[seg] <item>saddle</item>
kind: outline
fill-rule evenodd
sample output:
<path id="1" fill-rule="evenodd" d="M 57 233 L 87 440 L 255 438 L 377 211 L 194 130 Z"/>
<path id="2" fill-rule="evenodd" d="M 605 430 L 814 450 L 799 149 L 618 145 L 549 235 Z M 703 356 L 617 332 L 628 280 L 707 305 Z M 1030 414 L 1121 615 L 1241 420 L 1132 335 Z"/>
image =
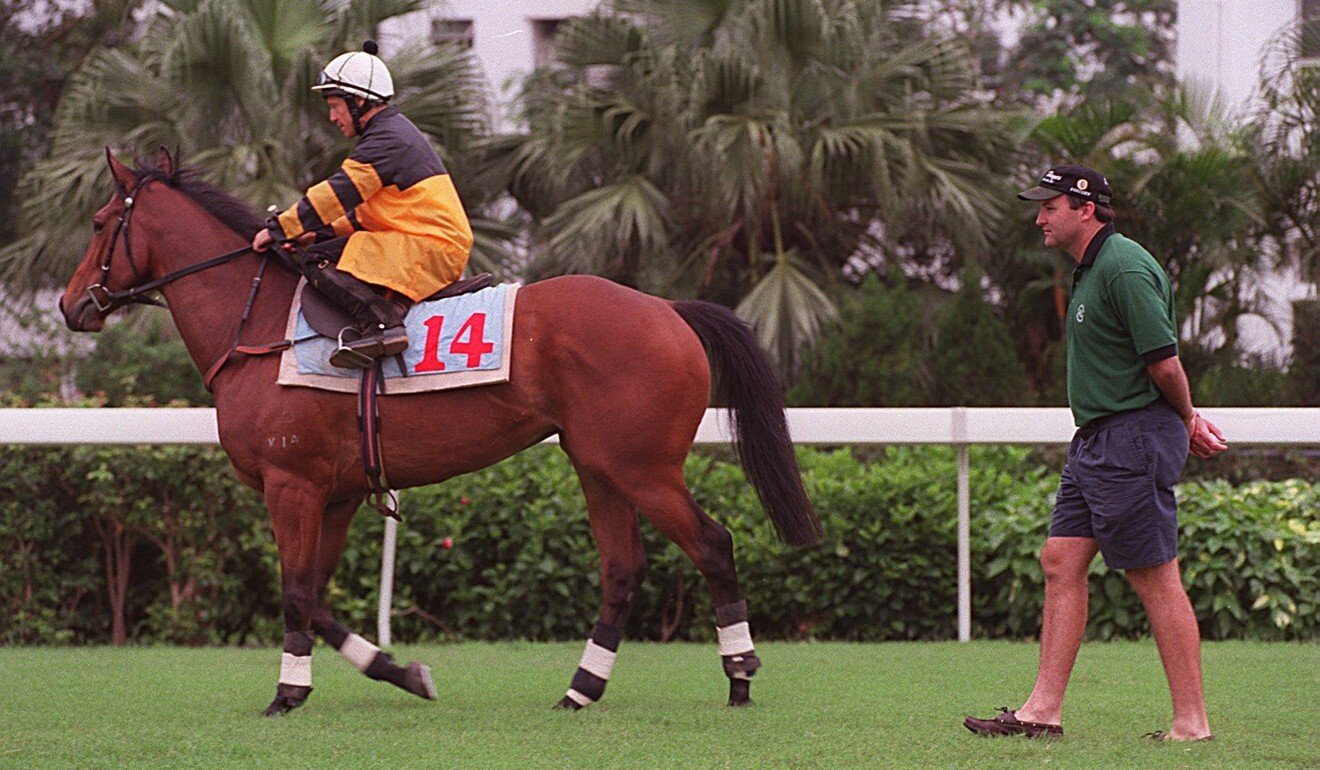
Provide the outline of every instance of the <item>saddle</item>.
<path id="1" fill-rule="evenodd" d="M 333 303 L 321 292 L 308 283 L 303 286 L 301 297 L 301 308 L 303 315 L 309 326 L 320 335 L 336 339 L 345 327 L 355 327 L 355 322 L 351 315 Z M 458 280 L 421 301 L 431 301 L 478 291 L 492 285 L 494 281 L 493 274 L 483 273 L 470 278 Z"/>
<path id="2" fill-rule="evenodd" d="M 385 472 L 380 446 L 380 427 L 377 393 L 383 390 L 383 376 L 380 361 L 376 360 L 362 370 L 358 402 L 359 425 L 362 438 L 363 463 L 370 491 L 366 502 L 384 516 L 399 519 L 397 497 L 390 488 Z M 345 328 L 355 328 L 355 322 L 348 313 L 330 301 L 324 294 L 308 283 L 303 286 L 301 297 L 301 311 L 309 326 L 319 334 L 336 339 Z M 493 284 L 493 274 L 485 273 L 468 279 L 456 281 L 422 301 L 430 301 L 477 291 Z"/>

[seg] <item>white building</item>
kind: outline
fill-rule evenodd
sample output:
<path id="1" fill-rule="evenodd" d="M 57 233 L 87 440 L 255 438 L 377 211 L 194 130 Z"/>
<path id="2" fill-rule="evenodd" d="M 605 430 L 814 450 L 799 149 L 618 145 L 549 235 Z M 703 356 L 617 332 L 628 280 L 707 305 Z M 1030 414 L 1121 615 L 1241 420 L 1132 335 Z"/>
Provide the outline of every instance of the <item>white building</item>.
<path id="1" fill-rule="evenodd" d="M 1204 85 L 1217 90 L 1228 109 L 1237 115 L 1248 115 L 1260 80 L 1262 53 L 1281 32 L 1293 26 L 1302 18 L 1320 18 L 1320 0 L 1180 0 L 1178 10 L 1176 56 L 1176 71 L 1180 80 Z M 1303 283 L 1296 274 L 1287 273 L 1266 277 L 1257 288 L 1264 300 L 1266 318 L 1248 317 L 1238 321 L 1244 347 L 1267 358 L 1282 361 L 1288 356 L 1292 337 L 1291 301 L 1316 296 L 1317 287 Z"/>
<path id="2" fill-rule="evenodd" d="M 1177 17 L 1176 70 L 1179 80 L 1201 83 L 1217 89 L 1230 107 L 1239 108 L 1247 106 L 1259 82 L 1261 53 L 1269 42 L 1303 16 L 1320 16 L 1320 0 L 1179 0 Z"/>
<path id="3" fill-rule="evenodd" d="M 598 0 L 435 0 L 427 9 L 388 21 L 379 29 L 379 41 L 385 56 L 416 39 L 455 40 L 470 45 L 484 68 L 488 82 L 498 103 L 507 108 L 521 80 L 536 66 L 548 62 L 553 56 L 554 35 L 560 23 L 568 18 L 589 13 L 598 6 Z"/>

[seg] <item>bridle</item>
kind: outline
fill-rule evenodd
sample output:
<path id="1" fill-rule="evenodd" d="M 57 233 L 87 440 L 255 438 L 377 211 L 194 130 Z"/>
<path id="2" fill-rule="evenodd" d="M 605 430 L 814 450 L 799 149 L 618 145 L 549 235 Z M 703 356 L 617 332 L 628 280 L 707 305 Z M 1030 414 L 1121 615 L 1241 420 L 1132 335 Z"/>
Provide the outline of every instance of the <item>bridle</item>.
<path id="1" fill-rule="evenodd" d="M 98 311 L 104 315 L 119 307 L 136 303 L 163 306 L 159 301 L 144 295 L 180 278 L 229 262 L 252 250 L 250 245 L 172 272 L 158 279 L 137 285 L 125 290 L 111 291 L 107 286 L 112 260 L 121 235 L 123 239 L 125 256 L 136 281 L 144 280 L 132 257 L 130 231 L 130 221 L 135 208 L 135 202 L 139 192 L 153 178 L 148 176 L 138 180 L 124 198 L 124 205 L 114 229 L 109 246 L 101 265 L 101 275 L 99 281 L 87 288 L 87 294 Z"/>
<path id="2" fill-rule="evenodd" d="M 88 296 L 99 312 L 104 315 L 121 306 L 137 303 L 164 306 L 159 302 L 145 294 L 181 278 L 230 262 L 254 249 L 249 245 L 180 269 L 154 280 L 121 291 L 111 291 L 106 286 L 113 256 L 122 233 L 124 240 L 124 252 L 136 280 L 142 281 L 143 277 L 137 268 L 132 257 L 129 225 L 139 191 L 153 178 L 148 176 L 138 180 L 124 198 L 124 204 L 102 264 L 100 281 L 87 289 Z M 249 318 L 271 254 L 269 250 L 264 253 L 251 285 L 249 297 L 240 317 L 232 346 L 203 374 L 204 383 L 209 391 L 214 378 L 235 353 L 250 355 L 262 355 L 280 351 L 292 345 L 292 341 L 286 340 L 259 345 L 241 345 L 242 331 Z"/>

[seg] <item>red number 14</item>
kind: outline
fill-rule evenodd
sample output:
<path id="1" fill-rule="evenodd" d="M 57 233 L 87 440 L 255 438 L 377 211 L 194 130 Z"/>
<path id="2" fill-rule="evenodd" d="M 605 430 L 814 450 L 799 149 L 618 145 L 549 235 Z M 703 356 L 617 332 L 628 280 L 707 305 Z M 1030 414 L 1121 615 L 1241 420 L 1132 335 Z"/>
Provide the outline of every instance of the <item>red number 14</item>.
<path id="1" fill-rule="evenodd" d="M 470 369 L 480 366 L 482 355 L 492 352 L 494 348 L 493 342 L 485 341 L 484 330 L 486 319 L 486 313 L 473 313 L 462 325 L 450 345 L 449 352 L 456 355 L 467 355 L 466 367 Z M 427 328 L 427 335 L 421 360 L 415 367 L 414 372 L 436 372 L 445 370 L 444 362 L 439 358 L 439 346 L 444 317 L 436 315 L 425 320 L 424 324 Z"/>

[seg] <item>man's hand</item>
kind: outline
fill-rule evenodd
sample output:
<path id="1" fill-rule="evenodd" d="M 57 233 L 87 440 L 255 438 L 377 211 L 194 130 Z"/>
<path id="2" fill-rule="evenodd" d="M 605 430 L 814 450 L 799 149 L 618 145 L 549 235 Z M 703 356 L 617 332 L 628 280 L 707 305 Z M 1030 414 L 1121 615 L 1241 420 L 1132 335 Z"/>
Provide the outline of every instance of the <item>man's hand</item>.
<path id="1" fill-rule="evenodd" d="M 275 242 L 268 229 L 261 229 L 254 237 L 252 244 L 252 249 L 257 252 L 264 252 Z M 278 244 L 287 251 L 291 251 L 296 247 L 301 248 L 312 244 L 315 240 L 316 235 L 312 232 L 306 232 L 289 241 Z"/>
<path id="2" fill-rule="evenodd" d="M 1222 432 L 1212 423 L 1198 413 L 1194 412 L 1190 420 L 1185 422 L 1189 438 L 1189 450 L 1191 454 L 1203 459 L 1211 457 L 1227 449 Z"/>
<path id="3" fill-rule="evenodd" d="M 251 248 L 258 253 L 266 251 L 269 246 L 273 243 L 273 238 L 268 229 L 262 228 L 257 232 L 252 241 Z"/>

